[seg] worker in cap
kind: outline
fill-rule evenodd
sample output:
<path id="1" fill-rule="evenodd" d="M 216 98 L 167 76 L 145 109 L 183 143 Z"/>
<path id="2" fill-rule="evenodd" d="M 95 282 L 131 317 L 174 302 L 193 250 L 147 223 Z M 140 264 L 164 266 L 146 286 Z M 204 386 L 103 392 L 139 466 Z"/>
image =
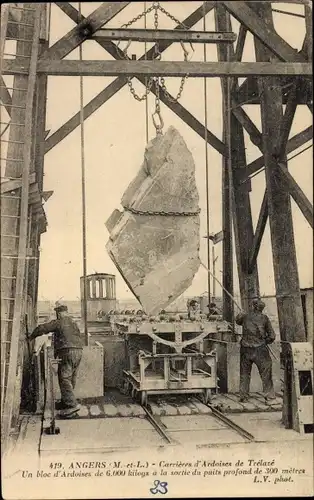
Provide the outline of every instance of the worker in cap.
<path id="1" fill-rule="evenodd" d="M 265 307 L 265 303 L 259 299 L 253 299 L 251 310 L 247 313 L 241 313 L 236 316 L 236 323 L 242 326 L 242 335 L 240 353 L 240 401 L 244 401 L 248 400 L 252 365 L 256 364 L 262 380 L 264 396 L 266 400 L 275 399 L 275 395 L 272 376 L 272 362 L 268 347 L 275 339 L 275 334 L 270 321 L 267 315 L 262 313 Z"/>
<path id="2" fill-rule="evenodd" d="M 82 356 L 82 351 L 84 343 L 83 338 L 78 326 L 70 316 L 66 305 L 59 302 L 57 302 L 54 309 L 56 313 L 56 319 L 46 323 L 37 326 L 30 336 L 30 340 L 49 333 L 53 333 L 54 341 L 55 357 L 59 358 L 58 371 L 58 379 L 61 395 L 61 402 L 57 409 L 63 410 L 60 412 L 64 418 L 69 418 L 76 417 L 80 408 L 75 397 L 74 392 L 78 370 Z"/>
<path id="3" fill-rule="evenodd" d="M 216 316 L 220 314 L 220 313 L 217 307 L 215 302 L 211 302 L 211 303 L 207 305 L 208 310 L 208 314 L 207 316 L 209 320 L 211 316 Z"/>

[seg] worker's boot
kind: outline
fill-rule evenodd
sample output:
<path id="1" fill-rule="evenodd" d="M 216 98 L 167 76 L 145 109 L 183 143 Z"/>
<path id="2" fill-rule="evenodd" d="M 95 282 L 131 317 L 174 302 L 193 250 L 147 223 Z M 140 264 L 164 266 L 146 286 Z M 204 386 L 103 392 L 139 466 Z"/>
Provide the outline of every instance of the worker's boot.
<path id="1" fill-rule="evenodd" d="M 78 403 L 75 407 L 67 408 L 63 409 L 60 413 L 60 417 L 61 416 L 64 418 L 71 418 L 77 414 L 77 413 L 80 409 L 80 405 Z"/>
<path id="2" fill-rule="evenodd" d="M 67 408 L 62 401 L 57 401 L 55 404 L 55 409 L 58 410 L 63 410 Z"/>

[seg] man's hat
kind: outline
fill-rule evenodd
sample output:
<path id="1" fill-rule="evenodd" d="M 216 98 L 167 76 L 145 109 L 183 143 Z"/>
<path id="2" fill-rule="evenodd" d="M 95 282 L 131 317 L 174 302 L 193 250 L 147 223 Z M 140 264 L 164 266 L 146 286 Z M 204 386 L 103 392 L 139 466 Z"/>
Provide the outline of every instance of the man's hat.
<path id="1" fill-rule="evenodd" d="M 260 310 L 263 310 L 265 307 L 265 303 L 261 300 L 257 298 L 253 299 L 252 302 L 253 306 L 254 306 Z"/>
<path id="2" fill-rule="evenodd" d="M 54 310 L 57 312 L 63 312 L 68 311 L 68 307 L 66 305 L 59 302 L 56 302 Z"/>

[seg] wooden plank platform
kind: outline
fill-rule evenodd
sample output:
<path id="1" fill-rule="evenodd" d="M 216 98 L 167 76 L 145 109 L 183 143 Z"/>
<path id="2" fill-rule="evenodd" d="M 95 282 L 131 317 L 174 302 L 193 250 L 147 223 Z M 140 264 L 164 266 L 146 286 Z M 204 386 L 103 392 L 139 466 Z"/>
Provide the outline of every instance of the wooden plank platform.
<path id="1" fill-rule="evenodd" d="M 145 418 L 145 412 L 139 403 L 135 401 L 128 395 L 121 394 L 117 391 L 111 392 L 102 397 L 81 399 L 81 408 L 77 415 L 77 419 L 119 418 Z M 212 400 L 210 404 L 215 408 L 226 414 L 233 413 L 240 413 L 278 412 L 282 411 L 282 398 L 278 396 L 275 400 L 266 402 L 262 394 L 258 393 L 251 393 L 249 399 L 246 403 L 241 403 L 239 393 L 229 394 L 220 394 L 213 396 Z M 207 413 L 210 409 L 205 405 L 193 394 L 177 394 L 173 395 L 158 395 L 150 397 L 148 402 L 154 415 L 162 416 L 191 415 L 198 415 Z M 57 421 L 60 418 L 57 413 Z"/>

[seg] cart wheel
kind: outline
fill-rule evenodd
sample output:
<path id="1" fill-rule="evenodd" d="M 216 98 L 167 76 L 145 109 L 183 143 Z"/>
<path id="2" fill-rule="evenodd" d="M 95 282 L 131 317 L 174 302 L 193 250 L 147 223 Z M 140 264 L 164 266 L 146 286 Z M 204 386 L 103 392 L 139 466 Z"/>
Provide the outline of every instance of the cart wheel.
<path id="1" fill-rule="evenodd" d="M 205 389 L 204 393 L 203 394 L 203 400 L 204 404 L 208 404 L 210 402 L 211 396 L 211 390 L 209 389 Z"/>
<path id="2" fill-rule="evenodd" d="M 141 404 L 142 406 L 146 406 L 147 404 L 147 393 L 146 391 L 142 391 L 141 394 Z"/>

